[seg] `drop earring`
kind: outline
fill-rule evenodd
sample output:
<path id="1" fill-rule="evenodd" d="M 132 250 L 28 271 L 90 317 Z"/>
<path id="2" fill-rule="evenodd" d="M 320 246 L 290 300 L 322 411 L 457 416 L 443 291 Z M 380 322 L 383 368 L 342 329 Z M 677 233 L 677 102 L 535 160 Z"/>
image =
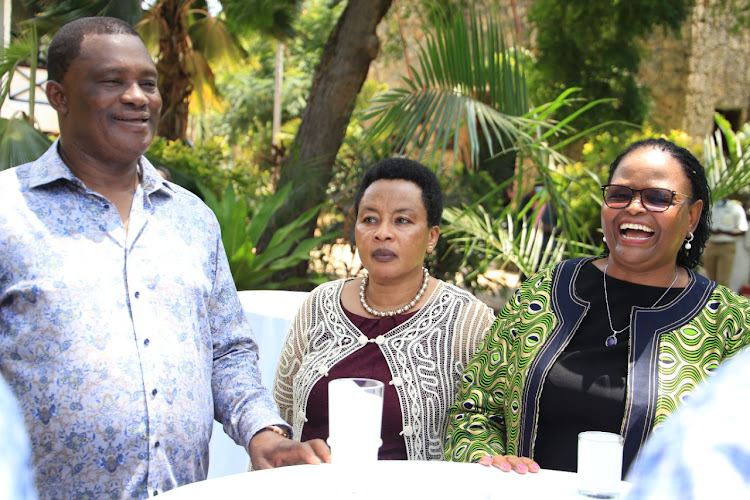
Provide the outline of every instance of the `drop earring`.
<path id="1" fill-rule="evenodd" d="M 684 247 L 686 250 L 690 250 L 692 247 L 691 242 L 692 242 L 694 238 L 694 234 L 691 232 L 689 232 L 689 235 L 685 242 Z"/>

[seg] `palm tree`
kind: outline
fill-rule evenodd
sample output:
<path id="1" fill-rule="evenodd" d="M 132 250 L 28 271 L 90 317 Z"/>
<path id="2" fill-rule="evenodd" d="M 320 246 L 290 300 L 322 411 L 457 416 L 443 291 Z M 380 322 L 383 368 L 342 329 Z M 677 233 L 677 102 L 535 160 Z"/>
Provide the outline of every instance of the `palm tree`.
<path id="1" fill-rule="evenodd" d="M 158 0 L 144 13 L 144 17 L 137 27 L 148 46 L 156 47 L 157 69 L 159 76 L 159 87 L 163 101 L 162 112 L 157 134 L 169 140 L 186 140 L 191 102 L 200 108 L 222 105 L 214 81 L 214 76 L 210 63 L 230 65 L 244 58 L 243 52 L 221 20 L 213 17 L 209 12 L 205 0 Z"/>

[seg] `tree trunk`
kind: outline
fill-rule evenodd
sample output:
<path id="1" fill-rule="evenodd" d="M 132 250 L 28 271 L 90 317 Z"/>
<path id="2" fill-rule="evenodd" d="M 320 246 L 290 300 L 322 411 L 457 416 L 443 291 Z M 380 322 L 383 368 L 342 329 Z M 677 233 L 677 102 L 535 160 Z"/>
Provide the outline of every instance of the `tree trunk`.
<path id="1" fill-rule="evenodd" d="M 186 66 L 189 50 L 185 11 L 190 2 L 183 0 L 160 0 L 154 8 L 156 20 L 161 26 L 161 35 L 159 41 L 159 58 L 156 65 L 159 76 L 159 88 L 163 102 L 162 110 L 157 132 L 158 135 L 170 140 L 185 140 L 187 134 L 189 101 L 189 97 L 192 92 L 191 79 L 192 75 L 188 71 Z"/>
<path id="2" fill-rule="evenodd" d="M 378 54 L 380 43 L 376 33 L 376 27 L 385 15 L 393 0 L 349 0 L 348 4 L 330 35 L 314 77 L 308 100 L 296 138 L 283 162 L 278 187 L 290 182 L 294 183 L 293 191 L 272 222 L 271 231 L 293 220 L 306 210 L 323 202 L 331 179 L 336 155 L 342 143 L 354 106 L 355 100 L 367 76 L 370 64 Z M 297 268 L 294 276 L 304 276 L 307 268 L 307 262 Z M 316 219 L 308 224 L 307 236 L 312 235 L 316 227 Z"/>

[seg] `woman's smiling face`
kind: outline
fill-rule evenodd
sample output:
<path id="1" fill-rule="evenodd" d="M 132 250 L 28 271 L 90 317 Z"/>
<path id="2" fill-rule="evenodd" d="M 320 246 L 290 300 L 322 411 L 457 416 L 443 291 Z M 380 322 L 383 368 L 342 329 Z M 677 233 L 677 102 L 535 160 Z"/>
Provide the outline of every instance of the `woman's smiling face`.
<path id="1" fill-rule="evenodd" d="M 635 193 L 632 202 L 625 208 L 615 209 L 603 204 L 601 216 L 603 232 L 606 238 L 612 265 L 625 271 L 648 272 L 666 268 L 673 269 L 676 263 L 678 251 L 690 232 L 694 231 L 699 221 L 702 204 L 684 196 L 676 196 L 671 206 L 663 212 L 648 211 L 643 205 L 639 193 Z M 609 183 L 626 186 L 636 190 L 651 188 L 663 188 L 693 197 L 691 184 L 679 162 L 667 152 L 651 147 L 641 147 L 626 155 L 617 167 Z"/>

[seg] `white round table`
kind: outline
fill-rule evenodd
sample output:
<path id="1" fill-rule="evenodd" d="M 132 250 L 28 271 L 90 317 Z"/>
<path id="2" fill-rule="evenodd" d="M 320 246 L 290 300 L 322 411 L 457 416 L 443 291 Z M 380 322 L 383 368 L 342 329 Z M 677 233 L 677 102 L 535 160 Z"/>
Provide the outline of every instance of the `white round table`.
<path id="1" fill-rule="evenodd" d="M 521 499 L 525 500 L 544 499 L 584 499 L 577 491 L 577 476 L 573 473 L 542 469 L 539 473 L 522 475 L 476 464 L 433 461 L 379 461 L 359 466 L 342 465 L 303 465 L 237 474 L 186 485 L 164 493 L 166 500 L 202 500 L 208 498 L 219 498 L 223 500 L 281 498 L 303 498 L 307 500 L 356 499 L 445 499 L 456 500 L 462 498 L 483 499 Z M 630 488 L 629 483 L 621 482 L 622 495 Z"/>

